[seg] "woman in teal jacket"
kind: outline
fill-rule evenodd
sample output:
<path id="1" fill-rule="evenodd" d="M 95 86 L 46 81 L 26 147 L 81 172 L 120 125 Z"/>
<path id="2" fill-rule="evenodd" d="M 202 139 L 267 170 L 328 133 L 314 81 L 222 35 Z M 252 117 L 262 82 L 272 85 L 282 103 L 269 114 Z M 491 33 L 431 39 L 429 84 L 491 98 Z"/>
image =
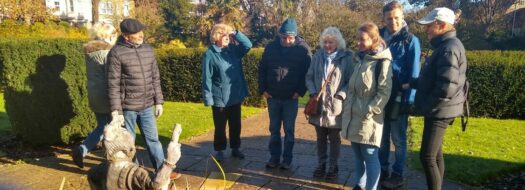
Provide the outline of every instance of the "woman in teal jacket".
<path id="1" fill-rule="evenodd" d="M 244 34 L 239 31 L 233 30 L 230 26 L 223 24 L 218 24 L 213 27 L 210 37 L 212 43 L 204 55 L 202 63 L 202 81 L 203 97 L 205 106 L 212 106 L 213 117 L 215 129 L 214 138 L 214 148 L 217 160 L 224 160 L 223 152 L 226 148 L 226 133 L 225 135 L 226 122 L 229 126 L 230 146 L 231 150 L 232 157 L 244 158 L 244 154 L 239 151 L 240 143 L 241 121 L 241 105 L 248 93 L 247 86 L 243 71 L 241 60 L 249 51 L 252 47 L 252 43 Z"/>

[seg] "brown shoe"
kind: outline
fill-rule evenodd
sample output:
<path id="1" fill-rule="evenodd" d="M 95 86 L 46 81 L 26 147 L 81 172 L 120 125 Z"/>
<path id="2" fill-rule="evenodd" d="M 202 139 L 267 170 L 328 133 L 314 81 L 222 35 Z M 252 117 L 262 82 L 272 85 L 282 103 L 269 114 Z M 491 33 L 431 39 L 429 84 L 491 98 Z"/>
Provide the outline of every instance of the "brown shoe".
<path id="1" fill-rule="evenodd" d="M 183 175 L 177 172 L 173 171 L 170 175 L 170 180 L 174 180 L 178 179 Z"/>

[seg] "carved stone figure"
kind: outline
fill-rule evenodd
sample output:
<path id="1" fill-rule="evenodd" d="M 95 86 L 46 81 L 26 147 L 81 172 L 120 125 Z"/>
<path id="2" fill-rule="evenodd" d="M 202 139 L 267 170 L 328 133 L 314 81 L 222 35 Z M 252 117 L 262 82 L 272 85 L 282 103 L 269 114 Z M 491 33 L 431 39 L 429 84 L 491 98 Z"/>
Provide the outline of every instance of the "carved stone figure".
<path id="1" fill-rule="evenodd" d="M 90 169 L 88 173 L 88 179 L 91 189 L 100 190 L 112 189 L 119 190 L 129 190 L 133 189 L 154 190 L 160 189 L 167 190 L 170 182 L 170 175 L 181 156 L 181 145 L 178 141 L 182 130 L 180 123 L 174 126 L 172 138 L 167 149 L 167 157 L 164 161 L 163 165 L 159 171 L 155 174 L 148 172 L 144 167 L 137 164 L 132 161 L 136 152 L 134 139 L 124 127 L 123 129 L 124 119 L 121 117 L 114 117 L 113 121 L 107 125 L 104 131 L 104 137 L 103 142 L 106 153 L 107 160 L 103 161 L 101 164 Z"/>

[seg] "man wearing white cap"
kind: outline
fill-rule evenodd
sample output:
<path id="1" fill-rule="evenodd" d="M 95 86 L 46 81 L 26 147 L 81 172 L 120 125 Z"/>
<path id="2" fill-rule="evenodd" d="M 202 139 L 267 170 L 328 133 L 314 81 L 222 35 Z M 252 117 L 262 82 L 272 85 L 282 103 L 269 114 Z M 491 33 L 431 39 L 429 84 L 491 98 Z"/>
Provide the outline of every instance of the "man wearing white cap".
<path id="1" fill-rule="evenodd" d="M 442 143 L 446 128 L 453 123 L 454 118 L 463 114 L 463 105 L 466 99 L 465 89 L 467 64 L 464 47 L 460 40 L 456 37 L 456 32 L 454 27 L 455 19 L 455 15 L 453 11 L 447 8 L 436 8 L 418 22 L 425 26 L 426 34 L 433 48 L 433 52 L 431 56 L 427 58 L 425 63 L 421 71 L 419 79 L 411 81 L 410 86 L 413 88 L 417 88 L 417 92 L 415 101 L 416 111 L 424 116 L 424 128 L 420 154 L 420 158 L 426 175 L 428 189 L 433 190 L 441 190 L 444 173 L 444 163 L 442 151 Z"/>

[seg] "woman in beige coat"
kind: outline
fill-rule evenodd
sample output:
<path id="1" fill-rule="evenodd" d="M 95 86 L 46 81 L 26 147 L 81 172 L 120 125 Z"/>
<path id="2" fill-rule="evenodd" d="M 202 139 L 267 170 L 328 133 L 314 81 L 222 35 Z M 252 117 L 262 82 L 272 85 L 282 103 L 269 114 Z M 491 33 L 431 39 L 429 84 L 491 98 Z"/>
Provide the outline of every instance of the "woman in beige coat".
<path id="1" fill-rule="evenodd" d="M 325 81 L 329 82 L 319 101 L 320 109 L 319 115 L 309 116 L 309 123 L 315 126 L 317 137 L 317 144 L 318 166 L 314 173 L 314 177 L 325 177 L 328 179 L 333 179 L 337 177 L 338 171 L 338 160 L 341 141 L 340 137 L 341 123 L 342 102 L 346 97 L 347 86 L 351 72 L 352 53 L 346 50 L 346 43 L 342 36 L 341 32 L 336 27 L 328 27 L 322 33 L 320 39 L 320 48 L 313 57 L 308 71 L 306 75 L 306 85 L 311 97 L 320 93 L 322 86 Z M 327 153 L 327 149 L 329 139 L 330 153 L 328 157 Z M 327 160 L 329 165 L 327 173 L 326 169 Z M 330 73 L 333 69 L 333 72 L 330 78 Z"/>
<path id="2" fill-rule="evenodd" d="M 359 52 L 356 57 L 352 75 L 348 84 L 347 96 L 343 108 L 341 137 L 351 141 L 354 152 L 356 157 L 355 162 L 356 170 L 351 184 L 358 184 L 353 189 L 376 189 L 378 183 L 380 172 L 380 166 L 378 156 L 379 147 L 381 143 L 381 139 L 384 115 L 384 108 L 390 96 L 392 83 L 391 54 L 384 41 L 381 39 L 377 25 L 368 21 L 359 27 L 358 32 L 358 44 Z"/>

